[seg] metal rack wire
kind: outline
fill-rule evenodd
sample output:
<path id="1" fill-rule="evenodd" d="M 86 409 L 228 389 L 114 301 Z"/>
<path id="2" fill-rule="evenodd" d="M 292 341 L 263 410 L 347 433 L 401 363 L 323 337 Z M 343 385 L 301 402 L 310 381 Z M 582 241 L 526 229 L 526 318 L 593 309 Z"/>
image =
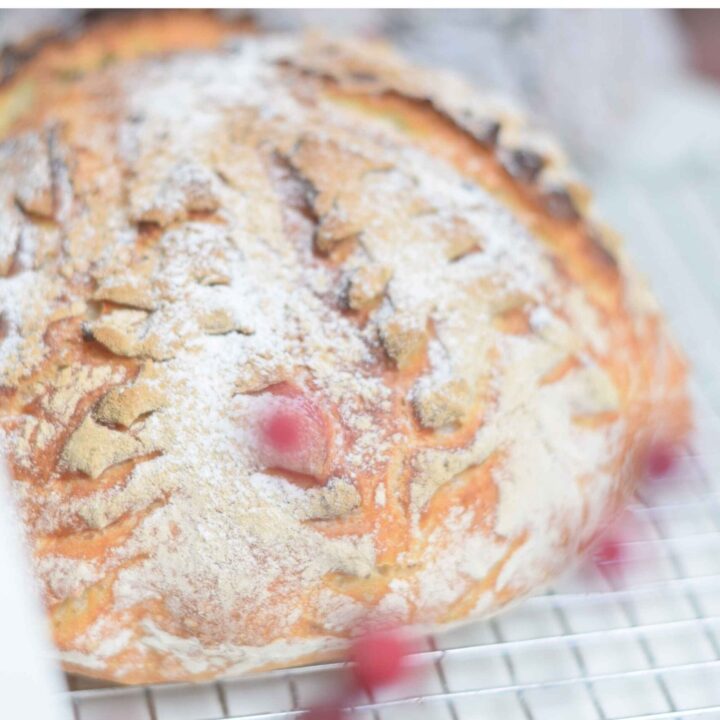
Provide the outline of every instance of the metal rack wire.
<path id="1" fill-rule="evenodd" d="M 675 475 L 667 483 L 644 490 L 627 510 L 633 519 L 624 542 L 629 554 L 627 562 L 584 567 L 543 595 L 529 599 L 496 618 L 430 637 L 412 661 L 422 668 L 414 680 L 360 700 L 351 717 L 378 720 L 586 720 L 656 720 L 674 718 L 720 718 L 720 398 L 720 292 L 712 298 L 713 271 L 703 279 L 684 262 L 686 252 L 710 253 L 716 280 L 720 264 L 720 216 L 710 201 L 714 185 L 702 196 L 695 185 L 678 179 L 682 192 L 675 187 L 668 190 L 683 207 L 663 202 L 662 192 L 654 190 L 655 203 L 644 187 L 615 185 L 614 221 L 642 241 L 634 249 L 674 321 L 676 333 L 693 360 L 697 434 Z M 336 685 L 343 666 L 337 663 L 273 672 L 245 679 L 204 684 L 137 688 L 100 688 L 73 681 L 70 695 L 77 720 L 265 720 L 295 717 Z M 683 229 L 681 253 L 672 228 Z M 698 227 L 686 227 L 689 216 Z"/>

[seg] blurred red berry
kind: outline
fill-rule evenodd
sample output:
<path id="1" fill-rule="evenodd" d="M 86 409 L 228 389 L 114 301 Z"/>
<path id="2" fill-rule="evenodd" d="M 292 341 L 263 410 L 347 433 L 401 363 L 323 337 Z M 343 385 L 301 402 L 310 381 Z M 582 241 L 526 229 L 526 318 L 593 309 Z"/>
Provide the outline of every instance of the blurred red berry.
<path id="1" fill-rule="evenodd" d="M 594 553 L 595 561 L 599 564 L 608 564 L 621 562 L 624 558 L 625 554 L 623 546 L 619 539 L 613 536 L 607 536 L 602 539 L 598 545 Z"/>
<path id="2" fill-rule="evenodd" d="M 354 641 L 350 657 L 354 663 L 353 672 L 357 683 L 367 691 L 387 685 L 400 679 L 406 669 L 406 657 L 411 651 L 410 643 L 398 630 L 379 630 L 369 632 Z"/>
<path id="3" fill-rule="evenodd" d="M 287 383 L 281 383 L 266 389 L 258 398 L 262 401 L 258 410 L 257 425 L 259 432 L 257 452 L 259 462 L 267 468 L 292 472 L 311 478 L 320 484 L 327 480 L 332 462 L 333 429 L 328 417 L 313 399 L 304 395 L 296 388 Z"/>
<path id="4" fill-rule="evenodd" d="M 651 477 L 657 478 L 667 475 L 675 466 L 677 462 L 677 453 L 676 449 L 672 444 L 665 442 L 658 442 L 651 446 L 648 451 L 646 463 L 647 474 Z"/>
<path id="5" fill-rule="evenodd" d="M 262 428 L 264 438 L 272 448 L 280 452 L 291 452 L 297 450 L 300 445 L 302 437 L 302 433 L 300 421 L 297 415 L 279 409 L 267 419 Z"/>

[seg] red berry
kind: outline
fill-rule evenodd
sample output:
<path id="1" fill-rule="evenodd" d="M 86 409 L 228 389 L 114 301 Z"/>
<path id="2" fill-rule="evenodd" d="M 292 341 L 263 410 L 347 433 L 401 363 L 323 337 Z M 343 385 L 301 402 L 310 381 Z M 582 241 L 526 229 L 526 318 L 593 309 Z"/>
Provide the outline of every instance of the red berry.
<path id="1" fill-rule="evenodd" d="M 592 558 L 595 565 L 604 575 L 615 578 L 617 581 L 621 581 L 623 577 L 623 572 L 625 565 L 628 561 L 627 548 L 616 535 L 608 535 L 601 539 L 596 547 Z"/>
<path id="2" fill-rule="evenodd" d="M 617 538 L 610 536 L 603 539 L 597 547 L 594 553 L 594 558 L 598 564 L 607 563 L 616 563 L 620 561 L 624 558 L 624 549 L 621 543 Z"/>
<path id="3" fill-rule="evenodd" d="M 374 689 L 391 683 L 399 679 L 403 674 L 406 668 L 406 657 L 410 651 L 410 646 L 407 640 L 398 631 L 390 630 L 372 631 L 356 639 L 351 650 L 351 659 L 354 663 L 353 668 L 353 673 L 358 684 L 365 689 Z"/>
<path id="4" fill-rule="evenodd" d="M 302 432 L 298 416 L 280 408 L 268 417 L 262 425 L 262 431 L 264 440 L 274 449 L 280 452 L 291 452 L 298 449 L 300 445 Z"/>
<path id="5" fill-rule="evenodd" d="M 677 461 L 677 453 L 675 447 L 669 443 L 665 442 L 659 442 L 650 447 L 647 454 L 646 465 L 648 474 L 652 477 L 660 477 L 668 474 L 674 467 Z"/>
<path id="6" fill-rule="evenodd" d="M 327 416 L 311 398 L 305 396 L 298 390 L 287 383 L 270 389 L 263 394 L 257 417 L 258 439 L 257 455 L 260 463 L 269 469 L 290 471 L 310 478 L 317 482 L 323 482 L 327 479 L 332 462 L 333 430 Z"/>

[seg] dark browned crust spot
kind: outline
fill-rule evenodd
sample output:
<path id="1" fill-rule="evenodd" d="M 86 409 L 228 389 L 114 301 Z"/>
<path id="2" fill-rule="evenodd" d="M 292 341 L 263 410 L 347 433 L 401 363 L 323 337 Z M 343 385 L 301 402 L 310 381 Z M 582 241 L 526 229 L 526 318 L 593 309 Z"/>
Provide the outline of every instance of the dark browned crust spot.
<path id="1" fill-rule="evenodd" d="M 543 193 L 542 198 L 542 204 L 545 210 L 555 219 L 565 221 L 577 221 L 581 219 L 581 215 L 576 206 L 568 190 L 564 188 L 554 188 Z"/>
<path id="2" fill-rule="evenodd" d="M 468 111 L 461 117 L 450 113 L 440 106 L 431 97 L 408 94 L 395 89 L 386 89 L 377 94 L 381 97 L 394 98 L 411 103 L 418 107 L 426 109 L 439 116 L 452 125 L 460 132 L 486 148 L 494 148 L 497 144 L 501 129 L 500 123 L 494 120 L 477 118 Z"/>
<path id="3" fill-rule="evenodd" d="M 519 181 L 527 183 L 532 183 L 536 181 L 546 164 L 546 160 L 538 153 L 532 150 L 526 149 L 506 149 L 502 148 L 498 150 L 498 156 L 503 166 L 511 176 Z"/>
<path id="4" fill-rule="evenodd" d="M 464 110 L 460 116 L 455 119 L 456 124 L 469 133 L 472 137 L 483 145 L 489 147 L 495 147 L 498 142 L 501 130 L 501 125 L 497 120 L 479 118 L 468 110 Z"/>

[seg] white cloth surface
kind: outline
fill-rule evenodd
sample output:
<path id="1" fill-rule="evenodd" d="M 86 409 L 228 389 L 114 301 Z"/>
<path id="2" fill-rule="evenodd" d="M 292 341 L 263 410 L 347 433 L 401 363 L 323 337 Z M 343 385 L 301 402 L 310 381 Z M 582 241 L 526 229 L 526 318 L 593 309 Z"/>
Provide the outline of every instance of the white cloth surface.
<path id="1" fill-rule="evenodd" d="M 0 460 L 0 703 L 0 717 L 10 720 L 69 720 L 68 709 L 58 695 L 61 688 L 60 675 L 51 659 L 46 625 L 28 570 L 29 566 L 7 488 L 7 474 L 4 461 Z"/>

